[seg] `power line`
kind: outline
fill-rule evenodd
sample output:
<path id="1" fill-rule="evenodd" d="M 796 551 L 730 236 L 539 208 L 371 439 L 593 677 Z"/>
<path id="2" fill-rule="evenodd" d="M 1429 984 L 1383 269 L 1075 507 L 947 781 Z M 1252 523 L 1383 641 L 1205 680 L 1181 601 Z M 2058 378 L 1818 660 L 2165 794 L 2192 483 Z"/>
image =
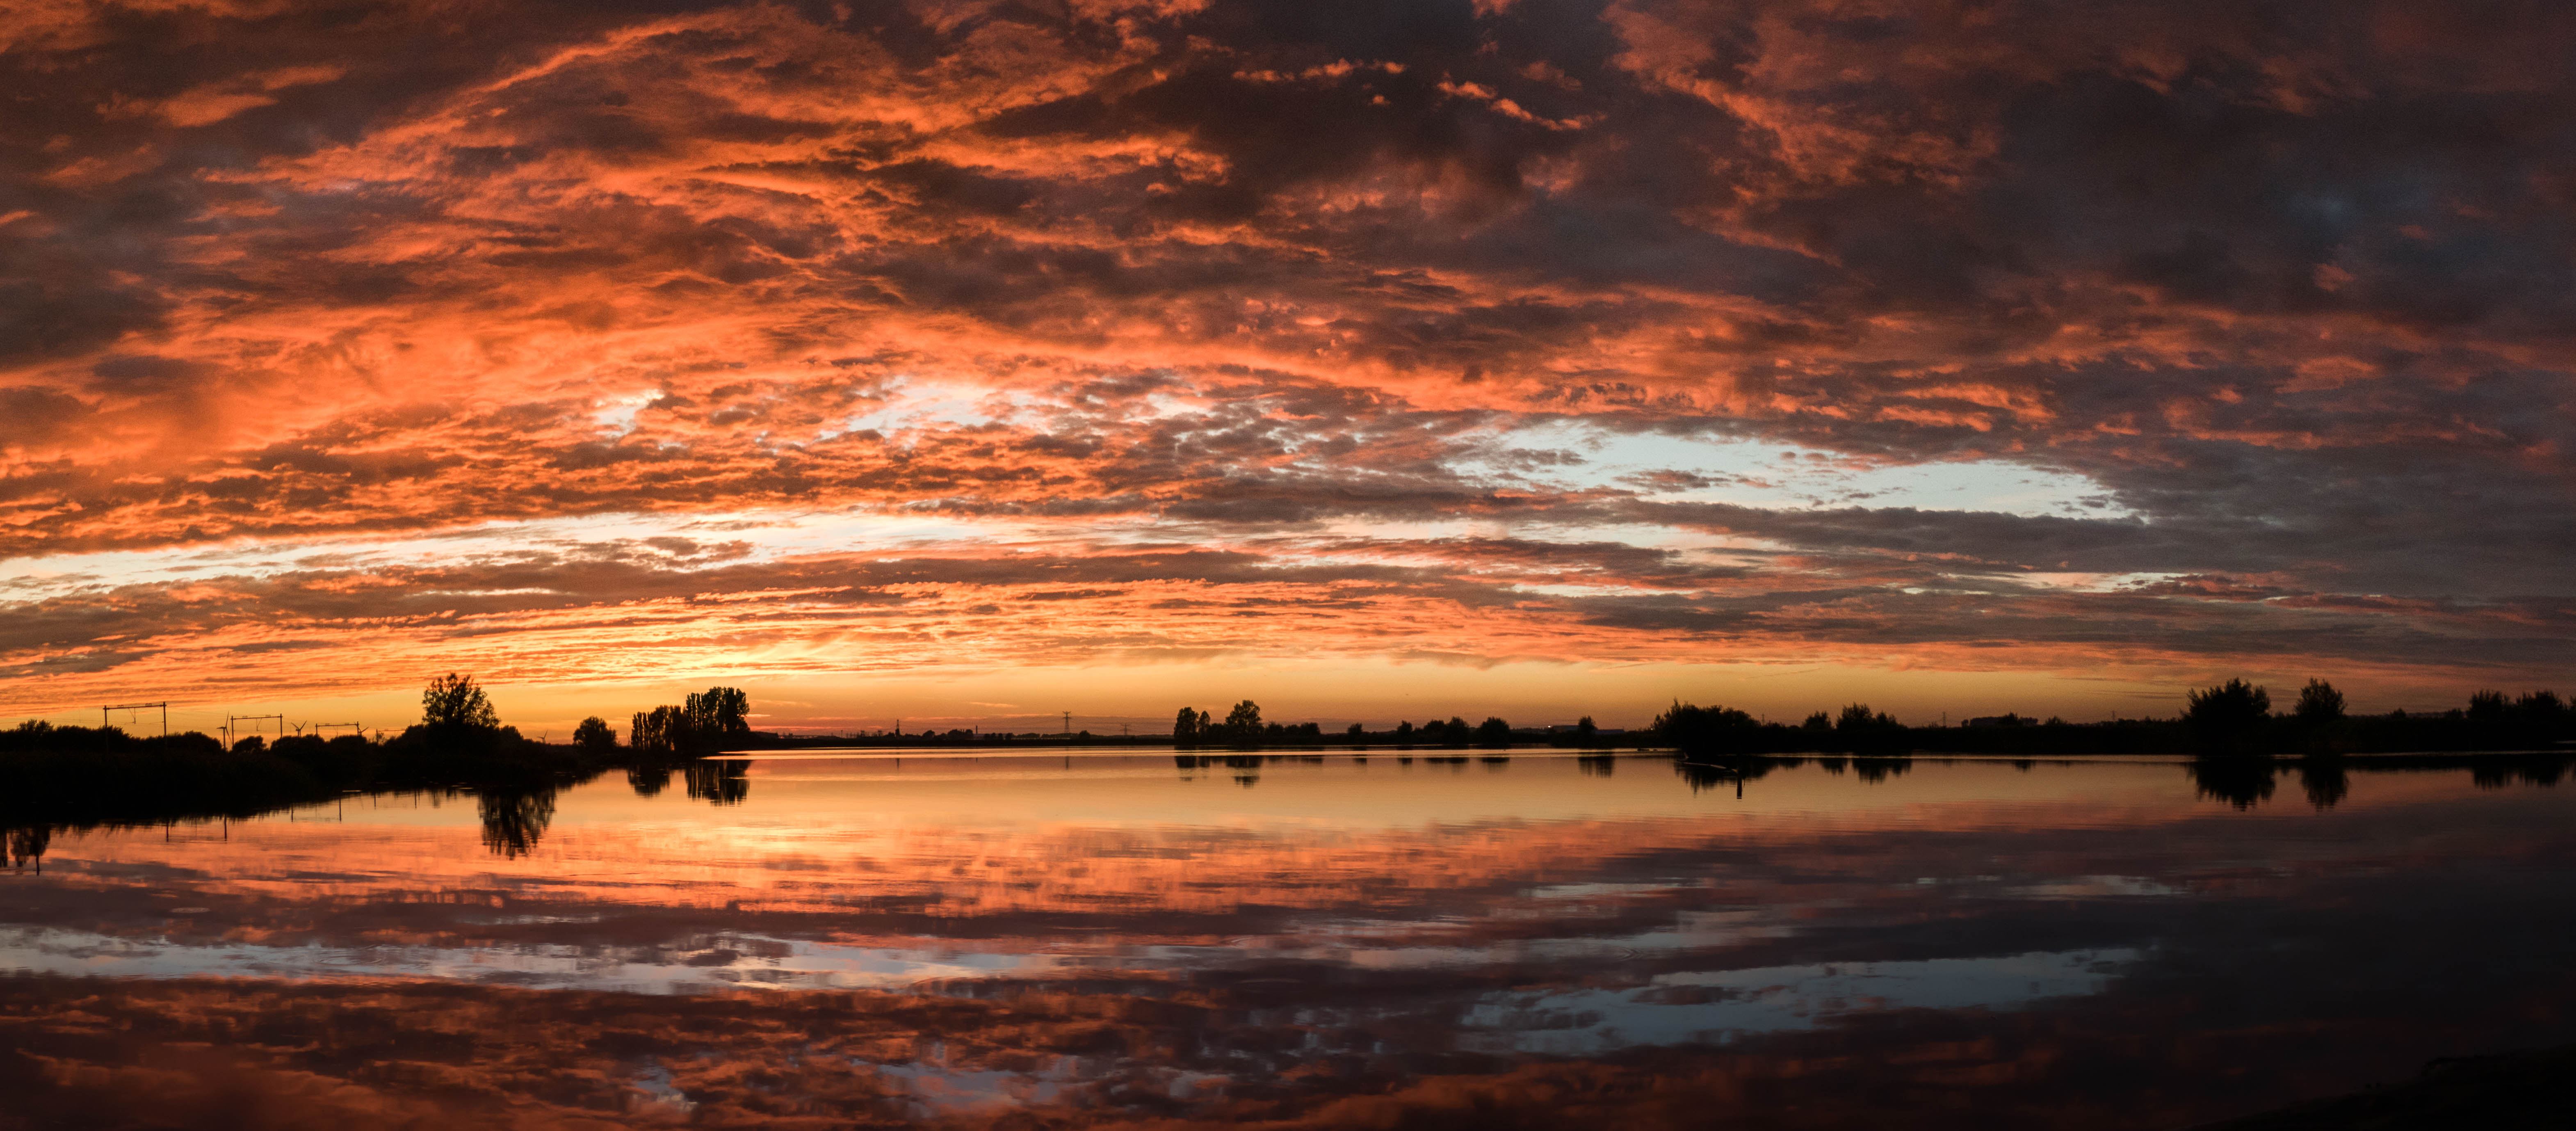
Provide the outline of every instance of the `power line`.
<path id="1" fill-rule="evenodd" d="M 121 709 L 134 710 L 149 708 L 158 708 L 161 713 L 161 734 L 166 737 L 167 733 L 167 709 L 169 705 L 167 701 L 160 702 L 120 704 L 102 706 L 102 730 L 108 726 L 108 712 Z"/>
<path id="2" fill-rule="evenodd" d="M 278 731 L 281 738 L 285 735 L 285 722 L 281 713 L 265 716 L 228 716 L 224 725 L 225 741 L 228 746 L 232 743 L 233 722 L 256 722 L 274 720 L 278 726 Z M 253 734 L 257 733 L 258 728 L 254 727 Z"/>

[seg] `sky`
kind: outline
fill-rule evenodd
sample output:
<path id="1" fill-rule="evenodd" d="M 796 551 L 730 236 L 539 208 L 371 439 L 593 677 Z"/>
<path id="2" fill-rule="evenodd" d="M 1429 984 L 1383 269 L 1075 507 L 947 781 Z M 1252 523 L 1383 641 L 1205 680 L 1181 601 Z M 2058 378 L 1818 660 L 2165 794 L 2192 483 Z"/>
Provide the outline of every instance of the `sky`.
<path id="1" fill-rule="evenodd" d="M 2576 373 L 2576 11 L 2554 3 L 1591 1 L 576 3 L 23 0 L 0 27 L 0 714 L 95 722 L 100 704 L 169 700 L 174 726 L 248 713 L 400 726 L 429 675 L 475 673 L 509 721 L 546 733 L 720 683 L 747 688 L 762 727 L 1142 728 L 1251 696 L 1273 717 L 1376 724 L 1449 715 L 1637 726 L 1675 697 L 1792 718 L 1859 698 L 1916 723 L 2008 710 L 2085 719 L 2172 712 L 2195 683 L 2333 678 L 2361 709 L 2450 707 L 2478 688 L 2566 687 L 2574 640 Z"/>

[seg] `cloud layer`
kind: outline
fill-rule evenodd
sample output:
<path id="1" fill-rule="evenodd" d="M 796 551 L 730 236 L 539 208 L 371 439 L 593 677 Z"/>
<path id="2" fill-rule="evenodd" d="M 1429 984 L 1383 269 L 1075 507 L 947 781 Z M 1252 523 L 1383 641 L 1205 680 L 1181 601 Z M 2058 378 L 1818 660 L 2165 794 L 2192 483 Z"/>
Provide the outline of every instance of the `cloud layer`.
<path id="1" fill-rule="evenodd" d="M 1757 656 L 2200 673 L 2242 663 L 2414 665 L 2425 682 L 2540 679 L 2569 660 L 2571 262 L 2576 95 L 2558 62 L 2576 29 L 2553 5 L 1849 3 L 989 4 L 340 4 L 39 4 L 0 32 L 0 545 L 17 580 L 1 661 L 43 702 L 225 654 L 218 678 L 295 679 L 297 653 L 367 638 L 387 666 L 333 665 L 334 679 L 387 678 L 407 645 L 445 656 L 465 624 L 495 662 L 544 651 L 558 676 L 649 670 L 633 632 L 780 643 L 865 668 L 852 620 L 974 637 L 977 663 L 1259 648 L 1248 612 L 1301 616 L 1299 648 L 1405 655 L 1422 617 L 1475 622 L 1448 650 L 1489 658 Z M 617 546 L 486 555 L 419 547 L 451 532 L 549 528 L 592 515 L 666 527 Z M 408 539 L 408 559 L 166 576 L 212 547 L 353 544 Z M 784 548 L 701 530 L 743 512 L 824 517 L 844 543 Z M 1911 472 L 1982 486 L 1947 506 L 1862 487 Z M 2004 488 L 2033 475 L 2064 488 L 2033 504 Z M 889 531 L 953 523 L 935 547 Z"/>

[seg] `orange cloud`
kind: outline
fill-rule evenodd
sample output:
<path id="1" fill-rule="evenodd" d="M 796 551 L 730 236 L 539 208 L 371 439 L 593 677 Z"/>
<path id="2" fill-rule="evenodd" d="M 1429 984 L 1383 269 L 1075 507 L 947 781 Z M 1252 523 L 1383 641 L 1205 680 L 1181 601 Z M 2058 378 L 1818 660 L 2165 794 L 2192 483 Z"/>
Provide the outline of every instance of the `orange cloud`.
<path id="1" fill-rule="evenodd" d="M 844 11 L 709 2 L 651 15 L 543 3 L 460 24 L 438 6 L 315 3 L 36 8 L 15 23 L 0 83 L 24 95 L 0 188 L 0 553 L 35 570 L 93 552 L 176 556 L 251 541 L 428 537 L 483 525 L 647 514 L 676 527 L 755 509 L 1117 525 L 1160 518 L 1212 549 L 1342 525 L 1475 524 L 1522 541 L 1659 546 L 1722 527 L 1781 555 L 1751 579 L 1626 585 L 1613 610 L 1556 593 L 1527 599 L 1474 646 L 1506 659 L 1540 644 L 1605 659 L 1728 649 L 1680 626 L 1729 624 L 1792 655 L 1866 647 L 1927 662 L 2004 642 L 1951 613 L 1923 562 L 1973 563 L 1986 574 L 2282 575 L 2323 600 L 2433 601 L 2497 614 L 2559 600 L 2569 484 L 2566 180 L 2549 166 L 2565 84 L 2529 61 L 2562 21 L 2431 23 L 2379 4 L 2270 24 L 2218 10 L 1896 4 L 1879 13 L 1666 3 L 1468 6 L 1411 22 L 1368 10 L 1305 23 L 1235 4 L 1084 4 L 1046 21 L 985 4 Z M 1571 420 L 1641 452 L 1666 439 L 1774 444 L 1867 466 L 2078 478 L 2104 513 L 2040 518 L 1983 495 L 1951 507 L 1842 497 L 1868 514 L 1695 514 L 1638 481 L 1584 477 L 1600 453 L 1511 445 Z M 2135 628 L 2159 655 L 2327 660 L 2370 651 L 2288 612 L 2223 632 L 2182 605 L 2126 606 L 1974 580 L 2036 668 L 2113 659 Z M 921 614 L 1031 662 L 1139 646 L 1200 655 L 1239 639 L 1174 611 L 1102 605 L 1143 634 L 988 631 L 965 598 Z M 1836 588 L 1878 628 L 1866 646 L 1813 637 L 1845 619 L 1699 607 L 1661 622 L 1636 610 L 1681 590 L 1785 608 Z M 1309 587 L 1324 649 L 1392 649 L 1424 606 L 1374 599 L 1364 615 Z M 580 629 L 522 611 L 482 628 L 561 652 Z M 817 648 L 843 630 L 768 596 L 776 636 Z M 7 663 L 80 663 L 98 641 L 72 633 L 33 639 Z M 2555 628 L 2501 639 L 2517 672 L 2564 662 Z M 2375 633 L 2462 642 L 2460 622 L 2408 619 L 2387 605 Z M 1752 468 L 1673 463 L 1660 483 L 1746 481 Z M 2426 671 L 2458 676 L 2472 647 L 2426 644 Z"/>

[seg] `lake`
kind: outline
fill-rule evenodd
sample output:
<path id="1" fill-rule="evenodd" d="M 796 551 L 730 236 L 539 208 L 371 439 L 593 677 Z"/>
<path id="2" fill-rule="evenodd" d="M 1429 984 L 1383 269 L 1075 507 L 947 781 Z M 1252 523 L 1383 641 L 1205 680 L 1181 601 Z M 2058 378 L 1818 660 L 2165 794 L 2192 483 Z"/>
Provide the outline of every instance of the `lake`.
<path id="1" fill-rule="evenodd" d="M 2576 1041 L 2576 794 L 2546 773 L 2457 766 L 2211 783 L 2181 760 L 1802 760 L 1743 777 L 1678 767 L 1667 757 L 1376 751 L 1199 757 L 1161 752 L 805 754 L 714 763 L 659 780 L 614 774 L 554 794 L 361 796 L 253 820 L 13 837 L 0 907 L 0 1092 L 27 1098 L 20 1119 L 132 1124 L 654 1126 L 658 1124 L 1399 1127 L 2171 1128 L 2410 1077 L 2429 1059 Z"/>

